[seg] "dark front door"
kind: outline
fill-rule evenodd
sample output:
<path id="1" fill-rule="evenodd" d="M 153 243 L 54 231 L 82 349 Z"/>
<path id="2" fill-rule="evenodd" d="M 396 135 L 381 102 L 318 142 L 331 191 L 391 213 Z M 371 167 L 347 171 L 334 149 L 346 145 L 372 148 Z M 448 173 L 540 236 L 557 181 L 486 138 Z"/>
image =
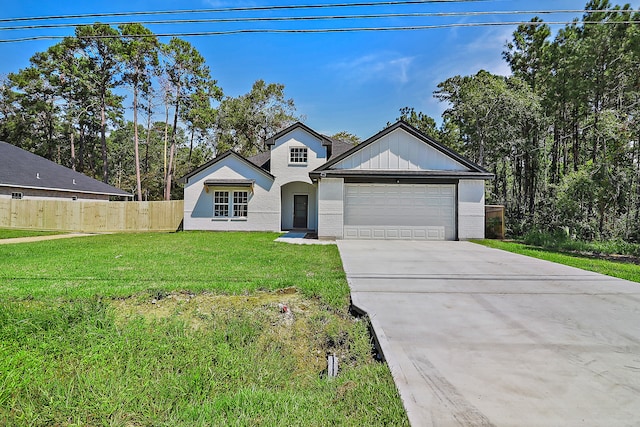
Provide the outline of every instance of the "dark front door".
<path id="1" fill-rule="evenodd" d="M 308 205 L 308 195 L 294 195 L 294 212 L 293 227 L 307 229 Z"/>

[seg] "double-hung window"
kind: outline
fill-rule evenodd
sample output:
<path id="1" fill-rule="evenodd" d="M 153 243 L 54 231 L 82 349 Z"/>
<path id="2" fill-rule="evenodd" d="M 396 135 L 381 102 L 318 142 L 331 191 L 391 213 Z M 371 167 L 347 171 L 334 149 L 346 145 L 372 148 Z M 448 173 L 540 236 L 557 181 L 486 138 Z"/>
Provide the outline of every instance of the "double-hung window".
<path id="1" fill-rule="evenodd" d="M 246 218 L 248 214 L 248 207 L 249 191 L 214 191 L 214 218 Z"/>
<path id="2" fill-rule="evenodd" d="M 229 191 L 214 191 L 214 217 L 229 217 Z"/>
<path id="3" fill-rule="evenodd" d="M 290 147 L 290 156 L 289 163 L 296 164 L 306 164 L 308 160 L 308 152 L 306 147 Z"/>
<path id="4" fill-rule="evenodd" d="M 233 217 L 247 217 L 248 209 L 248 191 L 233 191 Z"/>

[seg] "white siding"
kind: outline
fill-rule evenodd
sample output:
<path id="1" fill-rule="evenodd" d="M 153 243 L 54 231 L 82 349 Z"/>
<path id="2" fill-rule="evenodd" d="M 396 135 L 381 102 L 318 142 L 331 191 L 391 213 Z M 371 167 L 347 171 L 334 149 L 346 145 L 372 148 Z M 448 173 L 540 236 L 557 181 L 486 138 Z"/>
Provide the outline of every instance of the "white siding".
<path id="1" fill-rule="evenodd" d="M 484 238 L 485 225 L 484 196 L 484 180 L 460 180 L 458 187 L 458 238 L 461 240 L 476 239 L 480 239 Z"/>
<path id="2" fill-rule="evenodd" d="M 318 183 L 318 237 L 321 239 L 341 239 L 343 236 L 343 196 L 344 180 L 341 178 L 321 178 Z"/>
<path id="3" fill-rule="evenodd" d="M 302 129 L 297 128 L 277 139 L 271 149 L 271 172 L 276 178 L 276 185 L 281 186 L 287 183 L 298 181 L 313 184 L 309 176 L 309 172 L 317 168 L 326 162 L 326 147 L 322 146 L 322 141 Z M 306 164 L 290 164 L 289 159 L 290 147 L 307 147 L 308 160 Z"/>
<path id="4" fill-rule="evenodd" d="M 255 231 L 280 231 L 280 188 L 276 186 L 271 178 L 235 157 L 230 156 L 189 178 L 184 191 L 185 214 L 184 219 L 184 230 L 232 230 Z M 253 191 L 249 195 L 247 219 L 219 218 L 213 218 L 213 199 L 214 187 L 207 189 L 204 185 L 204 181 L 211 178 L 218 179 L 254 179 Z"/>
<path id="5" fill-rule="evenodd" d="M 349 156 L 336 164 L 332 169 L 377 170 L 396 170 L 419 171 L 439 170 L 456 171 L 468 171 L 468 168 L 401 129 L 397 129 Z"/>
<path id="6" fill-rule="evenodd" d="M 281 188 L 281 225 L 282 229 L 293 229 L 293 195 L 298 194 L 309 194 L 308 229 L 317 229 L 316 188 L 309 176 L 309 172 L 317 168 L 326 162 L 326 147 L 322 145 L 322 141 L 301 128 L 297 128 L 277 139 L 271 149 L 271 172 L 276 177 L 275 185 Z M 290 149 L 293 147 L 307 147 L 307 164 L 289 164 Z"/>

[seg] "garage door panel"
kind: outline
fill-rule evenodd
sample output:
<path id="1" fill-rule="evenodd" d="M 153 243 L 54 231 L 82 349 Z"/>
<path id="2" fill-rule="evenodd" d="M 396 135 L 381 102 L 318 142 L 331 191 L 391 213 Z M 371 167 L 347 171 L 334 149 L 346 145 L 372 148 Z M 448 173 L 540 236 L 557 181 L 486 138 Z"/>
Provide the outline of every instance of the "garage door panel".
<path id="1" fill-rule="evenodd" d="M 455 185 L 395 184 L 345 184 L 344 220 L 344 238 L 374 239 L 455 240 Z"/>

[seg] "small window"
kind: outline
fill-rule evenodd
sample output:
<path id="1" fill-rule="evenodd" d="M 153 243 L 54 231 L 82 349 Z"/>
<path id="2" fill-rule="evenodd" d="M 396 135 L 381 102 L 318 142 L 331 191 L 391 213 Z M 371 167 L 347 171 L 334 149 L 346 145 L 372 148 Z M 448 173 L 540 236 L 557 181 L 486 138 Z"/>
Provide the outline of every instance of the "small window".
<path id="1" fill-rule="evenodd" d="M 214 217 L 229 217 L 229 191 L 214 191 Z"/>
<path id="2" fill-rule="evenodd" d="M 307 148 L 305 147 L 293 147 L 291 148 L 290 149 L 290 163 L 302 164 L 306 164 L 308 159 L 307 152 Z"/>
<path id="3" fill-rule="evenodd" d="M 11 195 L 12 199 L 23 199 L 23 193 L 21 192 L 12 192 Z"/>
<path id="4" fill-rule="evenodd" d="M 233 198 L 233 217 L 246 217 L 248 212 L 248 191 L 235 191 Z"/>

